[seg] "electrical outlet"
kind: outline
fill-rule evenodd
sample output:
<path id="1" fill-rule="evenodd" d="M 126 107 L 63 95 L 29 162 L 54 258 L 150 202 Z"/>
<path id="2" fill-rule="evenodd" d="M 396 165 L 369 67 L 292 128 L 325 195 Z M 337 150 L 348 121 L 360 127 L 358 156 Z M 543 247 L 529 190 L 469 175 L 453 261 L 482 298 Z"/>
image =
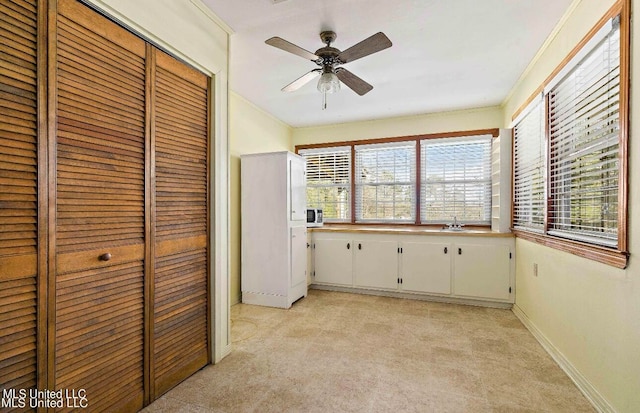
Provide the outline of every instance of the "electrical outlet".
<path id="1" fill-rule="evenodd" d="M 539 264 L 535 263 L 533 265 L 533 274 L 536 278 L 538 275 L 538 265 Z"/>

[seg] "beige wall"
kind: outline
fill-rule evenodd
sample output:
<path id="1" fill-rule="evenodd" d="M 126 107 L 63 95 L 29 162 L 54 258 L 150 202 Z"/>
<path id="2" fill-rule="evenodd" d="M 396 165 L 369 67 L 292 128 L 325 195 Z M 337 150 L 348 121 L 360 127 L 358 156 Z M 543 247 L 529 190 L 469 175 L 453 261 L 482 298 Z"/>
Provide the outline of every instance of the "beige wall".
<path id="1" fill-rule="evenodd" d="M 369 121 L 348 123 L 317 127 L 297 128 L 293 130 L 293 145 L 353 140 L 393 137 L 443 132 L 496 128 L 502 125 L 503 112 L 500 107 L 485 108 L 428 114 L 408 117 L 391 118 Z"/>
<path id="2" fill-rule="evenodd" d="M 640 198 L 633 188 L 640 180 L 640 145 L 632 139 L 630 147 L 630 193 L 629 202 L 631 258 L 627 269 L 621 270 L 519 239 L 516 244 L 516 304 L 536 330 L 544 336 L 555 350 L 564 357 L 594 394 L 602 408 L 620 412 L 640 412 L 640 263 L 637 259 L 640 231 Z M 513 113 L 540 84 L 596 22 L 614 4 L 613 0 L 582 0 L 521 83 L 516 87 L 505 107 L 505 124 L 509 123 Z M 633 42 L 631 79 L 640 79 L 640 35 L 636 29 Z M 632 114 L 631 137 L 640 137 L 640 121 L 634 121 Z M 640 87 L 632 90 L 632 108 L 640 99 Z M 533 276 L 533 263 L 538 263 L 538 277 Z M 633 9 L 640 13 L 640 1 L 635 1 Z"/>
<path id="3" fill-rule="evenodd" d="M 291 142 L 292 128 L 258 108 L 237 94 L 230 92 L 229 108 L 230 120 L 229 124 L 230 136 L 230 286 L 230 300 L 232 305 L 240 301 L 241 297 L 240 280 L 241 263 L 240 244 L 240 230 L 241 226 L 240 207 L 240 156 L 249 153 L 272 152 L 292 149 Z"/>

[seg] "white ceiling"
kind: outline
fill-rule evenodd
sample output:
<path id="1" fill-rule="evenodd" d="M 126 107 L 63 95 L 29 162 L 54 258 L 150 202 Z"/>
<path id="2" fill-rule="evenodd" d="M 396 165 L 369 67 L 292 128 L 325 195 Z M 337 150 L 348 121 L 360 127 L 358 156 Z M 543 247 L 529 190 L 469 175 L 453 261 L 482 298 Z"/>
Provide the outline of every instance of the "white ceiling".
<path id="1" fill-rule="evenodd" d="M 289 0 L 274 4 L 274 0 L 202 0 L 234 30 L 230 43 L 230 89 L 290 125 L 300 127 L 500 105 L 520 76 L 570 5 L 571 0 Z M 390 48 L 345 65 L 351 71 L 375 87 L 366 96 L 358 96 L 344 85 L 339 93 L 328 96 L 328 110 L 321 110 L 322 95 L 316 90 L 315 80 L 293 93 L 281 92 L 281 88 L 317 66 L 313 62 L 264 44 L 265 39 L 278 36 L 312 52 L 323 46 L 318 35 L 322 30 L 334 30 L 338 35 L 332 46 L 343 50 L 380 31 L 384 32 L 394 45 Z"/>

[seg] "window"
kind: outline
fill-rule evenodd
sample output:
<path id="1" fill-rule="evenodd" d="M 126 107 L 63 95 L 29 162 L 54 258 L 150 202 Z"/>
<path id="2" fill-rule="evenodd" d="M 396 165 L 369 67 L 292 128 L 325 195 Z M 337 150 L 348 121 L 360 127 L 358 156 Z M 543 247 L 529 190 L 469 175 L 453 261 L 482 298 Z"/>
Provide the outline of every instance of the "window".
<path id="1" fill-rule="evenodd" d="M 420 140 L 421 154 L 421 201 L 421 223 L 438 223 L 451 222 L 455 216 L 458 222 L 469 224 L 490 224 L 491 214 L 491 135 L 435 139 Z"/>
<path id="2" fill-rule="evenodd" d="M 542 232 L 544 228 L 544 174 L 545 145 L 544 132 L 544 109 L 542 95 L 536 99 L 523 114 L 522 119 L 514 126 L 514 174 L 513 205 L 513 228 Z"/>
<path id="3" fill-rule="evenodd" d="M 603 18 L 591 37 L 583 41 L 566 60 L 567 64 L 557 70 L 546 85 L 539 99 L 535 99 L 514 121 L 514 171 L 513 226 L 518 231 L 517 235 L 537 242 L 621 268 L 626 266 L 628 257 L 626 239 L 627 132 L 628 126 L 628 53 L 621 53 L 621 47 L 628 46 L 629 26 L 628 9 L 623 9 L 619 3 L 606 14 L 614 18 Z M 615 14 L 622 13 L 628 17 L 624 18 Z"/>
<path id="4" fill-rule="evenodd" d="M 618 216 L 620 109 L 620 27 L 616 27 L 565 77 L 548 92 L 550 141 L 550 177 L 549 234 L 612 247 L 616 247 L 618 242 Z"/>
<path id="5" fill-rule="evenodd" d="M 307 159 L 307 199 L 309 207 L 323 208 L 325 222 L 408 224 L 444 224 L 452 222 L 455 216 L 460 223 L 472 225 L 489 226 L 491 222 L 492 183 L 491 178 L 491 150 L 494 137 L 498 137 L 499 129 L 487 129 L 361 141 L 352 141 L 324 144 L 296 146 L 296 152 Z"/>
<path id="6" fill-rule="evenodd" d="M 351 148 L 347 147 L 334 147 L 302 150 L 298 153 L 307 160 L 307 203 L 310 208 L 323 208 L 323 219 L 328 222 L 350 222 L 350 194 Z"/>
<path id="7" fill-rule="evenodd" d="M 416 157 L 416 141 L 410 142 L 399 142 L 363 145 L 355 145 L 355 152 L 356 161 L 355 165 L 356 213 L 356 222 L 414 222 L 415 218 Z"/>

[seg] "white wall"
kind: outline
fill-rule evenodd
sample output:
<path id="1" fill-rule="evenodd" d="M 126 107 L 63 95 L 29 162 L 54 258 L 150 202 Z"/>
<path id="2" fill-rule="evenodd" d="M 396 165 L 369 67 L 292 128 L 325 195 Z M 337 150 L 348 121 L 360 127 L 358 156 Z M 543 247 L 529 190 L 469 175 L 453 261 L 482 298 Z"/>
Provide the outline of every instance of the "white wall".
<path id="1" fill-rule="evenodd" d="M 212 300 L 213 337 L 212 350 L 214 361 L 217 362 L 231 351 L 229 308 L 229 235 L 228 185 L 229 179 L 227 118 L 228 80 L 228 37 L 230 30 L 198 0 L 181 1 L 167 0 L 87 0 L 103 12 L 159 46 L 211 76 L 213 80 L 212 137 L 211 157 L 213 161 L 211 202 L 212 208 L 211 268 Z"/>
<path id="2" fill-rule="evenodd" d="M 328 142 L 395 137 L 444 132 L 497 128 L 501 127 L 503 120 L 503 113 L 501 107 L 490 107 L 468 110 L 436 113 L 406 117 L 387 118 L 379 120 L 356 122 L 315 127 L 297 128 L 293 130 L 293 145 L 321 143 Z"/>
<path id="3" fill-rule="evenodd" d="M 266 152 L 273 152 L 287 150 L 292 150 L 291 143 L 292 128 L 284 123 L 263 111 L 235 93 L 231 92 L 229 105 L 230 121 L 229 129 L 231 141 L 230 146 L 231 155 L 230 160 L 230 247 L 231 258 L 230 267 L 230 289 L 231 305 L 240 302 L 241 298 L 240 282 L 241 262 L 241 243 L 240 230 L 241 226 L 240 207 L 240 156 L 244 154 Z"/>
<path id="4" fill-rule="evenodd" d="M 640 242 L 640 195 L 632 189 L 640 180 L 640 145 L 632 138 L 640 136 L 640 119 L 634 119 L 634 109 L 640 101 L 640 88 L 632 89 L 631 102 L 632 106 L 630 149 L 629 235 L 631 258 L 627 269 L 622 270 L 519 239 L 516 243 L 516 310 L 521 310 L 530 324 L 568 364 L 599 407 L 605 411 L 640 412 L 640 262 L 637 258 Z M 505 105 L 504 124 L 509 124 L 513 113 L 542 82 L 610 7 L 614 4 L 614 0 L 581 0 L 555 38 L 515 89 Z M 636 29 L 632 41 L 632 68 L 631 79 L 640 79 L 640 34 Z M 633 10 L 640 13 L 640 1 L 633 1 Z M 538 263 L 538 277 L 533 277 L 533 263 Z"/>

